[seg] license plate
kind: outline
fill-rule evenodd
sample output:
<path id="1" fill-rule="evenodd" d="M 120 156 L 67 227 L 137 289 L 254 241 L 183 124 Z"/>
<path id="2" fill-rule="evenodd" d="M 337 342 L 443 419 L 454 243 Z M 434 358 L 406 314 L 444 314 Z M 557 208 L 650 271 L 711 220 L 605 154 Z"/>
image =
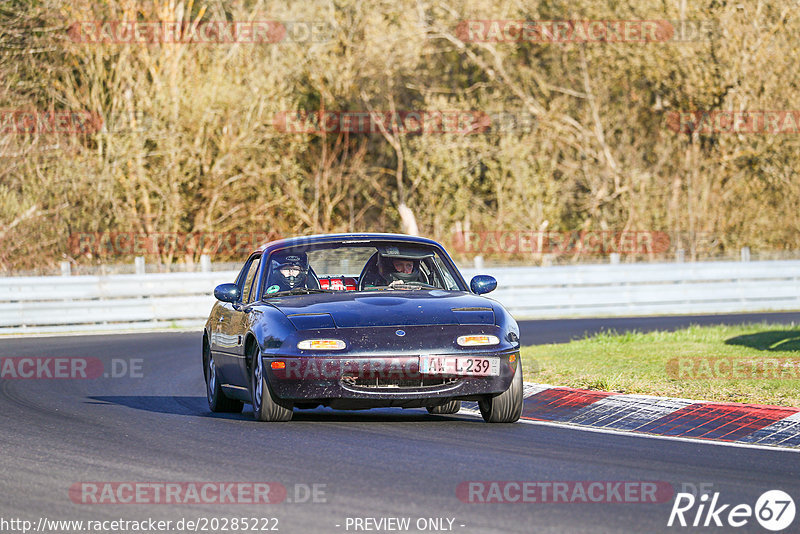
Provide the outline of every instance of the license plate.
<path id="1" fill-rule="evenodd" d="M 458 357 L 420 356 L 420 374 L 437 375 L 474 376 L 499 376 L 500 357 Z"/>

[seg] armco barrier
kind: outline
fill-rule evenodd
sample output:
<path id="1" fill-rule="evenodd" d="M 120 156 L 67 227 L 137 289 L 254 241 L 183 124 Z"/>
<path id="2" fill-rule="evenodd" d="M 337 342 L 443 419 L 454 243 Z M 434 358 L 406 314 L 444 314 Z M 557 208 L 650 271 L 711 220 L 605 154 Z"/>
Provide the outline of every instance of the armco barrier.
<path id="1" fill-rule="evenodd" d="M 0 333 L 63 331 L 92 329 L 97 330 L 159 326 L 199 327 L 207 316 L 214 301 L 213 288 L 220 283 L 233 281 L 238 273 L 233 271 L 216 272 L 126 275 L 21 277 L 0 278 Z"/>
<path id="2" fill-rule="evenodd" d="M 489 296 L 502 303 L 516 318 L 548 318 L 572 316 L 594 316 L 709 313 L 767 310 L 800 310 L 800 261 L 768 261 L 764 262 L 735 262 L 583 265 L 575 266 L 486 268 L 479 271 L 498 278 L 498 289 Z M 202 325 L 214 301 L 212 291 L 216 284 L 235 280 L 236 271 L 219 272 L 96 276 L 0 277 L 0 333 L 130 328 L 172 325 L 194 327 Z M 462 272 L 467 280 L 479 272 L 465 268 Z"/>
<path id="3" fill-rule="evenodd" d="M 512 268 L 483 269 L 498 279 L 498 289 L 491 295 L 500 302 L 517 318 L 544 318 L 574 316 L 607 316 L 712 313 L 800 309 L 800 261 L 785 261 L 680 263 L 608 264 L 516 269 Z M 469 268 L 461 272 L 466 278 L 479 273 Z"/>

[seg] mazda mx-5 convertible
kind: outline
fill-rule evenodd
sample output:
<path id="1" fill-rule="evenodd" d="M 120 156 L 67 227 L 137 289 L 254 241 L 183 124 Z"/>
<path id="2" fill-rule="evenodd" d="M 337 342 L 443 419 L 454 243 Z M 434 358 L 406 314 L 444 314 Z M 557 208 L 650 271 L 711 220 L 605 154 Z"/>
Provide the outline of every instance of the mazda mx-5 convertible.
<path id="1" fill-rule="evenodd" d="M 251 403 L 257 421 L 289 421 L 294 410 L 328 406 L 334 409 L 363 409 L 381 407 L 425 408 L 432 414 L 458 413 L 462 401 L 476 401 L 485 422 L 515 422 L 521 416 L 523 387 L 518 324 L 499 303 L 483 296 L 498 285 L 492 276 L 476 275 L 468 286 L 442 245 L 428 239 L 395 234 L 340 234 L 290 238 L 265 244 L 249 256 L 235 282 L 217 286 L 213 294 L 217 298 L 204 329 L 202 355 L 209 407 L 214 412 L 241 412 L 244 403 Z"/>

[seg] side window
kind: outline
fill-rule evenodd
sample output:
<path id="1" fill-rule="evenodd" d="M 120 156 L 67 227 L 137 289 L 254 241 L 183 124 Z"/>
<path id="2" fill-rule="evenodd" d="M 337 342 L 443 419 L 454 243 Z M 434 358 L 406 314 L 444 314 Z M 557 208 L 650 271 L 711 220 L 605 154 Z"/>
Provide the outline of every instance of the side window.
<path id="1" fill-rule="evenodd" d="M 260 262 L 260 254 L 251 258 L 249 267 L 242 288 L 242 293 L 243 297 L 242 302 L 247 303 L 253 302 L 255 291 L 255 285 L 257 285 L 256 274 L 258 270 Z"/>
<path id="2" fill-rule="evenodd" d="M 443 279 L 445 289 L 450 290 L 457 290 L 459 289 L 457 284 L 451 275 L 449 271 L 437 254 L 434 259 L 434 262 L 437 268 Z"/>

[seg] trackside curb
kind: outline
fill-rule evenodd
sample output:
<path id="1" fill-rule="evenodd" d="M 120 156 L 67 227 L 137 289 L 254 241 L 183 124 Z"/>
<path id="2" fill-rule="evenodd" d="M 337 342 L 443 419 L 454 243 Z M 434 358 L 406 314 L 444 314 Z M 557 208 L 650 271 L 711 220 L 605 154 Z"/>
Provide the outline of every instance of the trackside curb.
<path id="1" fill-rule="evenodd" d="M 524 387 L 524 401 L 522 419 L 563 423 L 635 433 L 783 447 L 800 448 L 800 409 L 765 405 L 714 402 L 642 395 L 624 394 L 546 385 L 525 382 Z M 476 410 L 476 403 L 464 403 L 467 410 Z"/>

